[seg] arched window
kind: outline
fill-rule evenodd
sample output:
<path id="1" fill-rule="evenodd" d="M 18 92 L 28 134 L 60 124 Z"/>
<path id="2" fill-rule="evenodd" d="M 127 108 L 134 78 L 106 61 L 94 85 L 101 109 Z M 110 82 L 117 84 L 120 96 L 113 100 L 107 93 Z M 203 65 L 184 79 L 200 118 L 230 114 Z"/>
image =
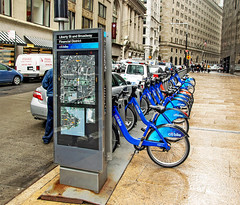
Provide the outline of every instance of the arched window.
<path id="1" fill-rule="evenodd" d="M 175 57 L 175 65 L 177 65 L 177 57 Z"/>
<path id="2" fill-rule="evenodd" d="M 170 60 L 171 64 L 173 61 L 173 57 L 171 55 Z"/>
<path id="3" fill-rule="evenodd" d="M 182 58 L 180 56 L 179 61 L 179 65 L 182 65 Z"/>
<path id="4" fill-rule="evenodd" d="M 240 60 L 239 59 L 238 64 L 240 64 Z"/>

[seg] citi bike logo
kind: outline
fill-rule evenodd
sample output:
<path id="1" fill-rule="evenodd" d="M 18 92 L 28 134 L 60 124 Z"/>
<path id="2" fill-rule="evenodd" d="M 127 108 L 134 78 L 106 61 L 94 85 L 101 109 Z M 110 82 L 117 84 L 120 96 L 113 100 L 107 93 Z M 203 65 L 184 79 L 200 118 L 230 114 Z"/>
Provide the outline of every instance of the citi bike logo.
<path id="1" fill-rule="evenodd" d="M 172 116 L 176 117 L 183 117 L 183 115 L 179 114 L 178 115 L 177 113 Z"/>
<path id="2" fill-rule="evenodd" d="M 122 125 L 121 121 L 119 117 L 119 116 L 115 115 L 115 118 L 120 128 Z"/>
<path id="3" fill-rule="evenodd" d="M 167 136 L 174 137 L 181 137 L 181 134 L 173 132 L 171 132 L 167 134 L 169 135 Z"/>

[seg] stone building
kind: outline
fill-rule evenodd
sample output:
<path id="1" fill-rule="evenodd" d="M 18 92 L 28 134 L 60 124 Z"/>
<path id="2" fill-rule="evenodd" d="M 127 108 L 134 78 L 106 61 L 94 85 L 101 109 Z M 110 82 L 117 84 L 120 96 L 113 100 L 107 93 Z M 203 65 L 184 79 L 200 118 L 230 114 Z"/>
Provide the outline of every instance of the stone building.
<path id="1" fill-rule="evenodd" d="M 238 0 L 226 0 L 224 1 L 223 10 L 223 19 L 222 36 L 221 57 L 222 63 L 226 71 L 227 72 L 240 74 L 240 1 Z"/>
<path id="2" fill-rule="evenodd" d="M 144 50 L 142 42 L 143 36 L 143 24 L 144 14 L 147 10 L 140 0 L 113 0 L 113 23 L 116 23 L 116 37 L 113 41 L 112 48 L 112 55 L 114 60 L 117 60 L 131 58 L 143 58 L 144 54 Z"/>
<path id="3" fill-rule="evenodd" d="M 145 57 L 144 58 L 145 60 L 149 60 L 158 61 L 159 55 L 159 43 L 160 23 L 160 14 L 161 10 L 160 5 L 161 1 L 159 0 L 143 0 L 144 4 L 147 9 L 146 13 L 145 14 L 144 24 L 143 31 L 143 41 L 145 53 Z"/>
<path id="4" fill-rule="evenodd" d="M 199 63 L 215 64 L 220 62 L 220 58 L 222 19 L 222 8 L 218 4 L 211 0 L 170 0 L 168 1 L 162 1 L 161 23 L 160 44 L 160 58 L 162 61 L 171 62 L 176 65 L 183 64 L 185 63 L 185 58 L 187 58 L 187 64 L 192 63 L 194 64 Z"/>
<path id="5" fill-rule="evenodd" d="M 54 0 L 0 0 L 0 62 L 14 67 L 14 55 L 16 50 L 16 55 L 23 53 L 52 53 L 52 37 L 53 31 L 58 30 L 58 23 L 54 22 Z M 80 0 L 82 1 L 74 0 L 68 0 L 68 10 L 69 22 L 64 24 L 64 28 L 66 29 L 96 28 L 101 27 L 108 32 L 111 32 L 112 12 L 112 3 L 108 0 Z M 16 47 L 14 39 L 9 38 L 8 31 L 16 31 Z"/>

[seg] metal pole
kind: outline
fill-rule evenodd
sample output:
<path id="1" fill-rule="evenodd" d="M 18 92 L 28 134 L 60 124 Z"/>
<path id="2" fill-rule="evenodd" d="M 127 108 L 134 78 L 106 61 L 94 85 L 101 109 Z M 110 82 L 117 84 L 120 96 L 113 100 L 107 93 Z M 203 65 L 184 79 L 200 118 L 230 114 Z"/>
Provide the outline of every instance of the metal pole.
<path id="1" fill-rule="evenodd" d="M 17 47 L 16 40 L 16 30 L 15 32 L 14 45 L 14 67 L 15 69 L 16 59 L 16 51 Z"/>
<path id="2" fill-rule="evenodd" d="M 185 65 L 187 68 L 187 39 L 188 33 L 186 31 L 186 41 L 185 54 Z"/>
<path id="3" fill-rule="evenodd" d="M 64 30 L 64 22 L 62 21 L 60 22 L 59 23 L 59 30 Z"/>

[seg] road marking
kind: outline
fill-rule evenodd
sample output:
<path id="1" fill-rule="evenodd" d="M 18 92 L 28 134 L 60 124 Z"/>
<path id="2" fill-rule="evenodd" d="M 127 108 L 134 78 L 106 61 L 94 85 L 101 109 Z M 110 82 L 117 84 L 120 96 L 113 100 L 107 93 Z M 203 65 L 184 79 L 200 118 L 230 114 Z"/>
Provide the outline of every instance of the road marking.
<path id="1" fill-rule="evenodd" d="M 240 131 L 226 130 L 214 129 L 208 128 L 204 128 L 192 127 L 189 129 L 198 130 L 203 130 L 207 131 L 218 132 L 231 133 L 240 134 Z"/>

